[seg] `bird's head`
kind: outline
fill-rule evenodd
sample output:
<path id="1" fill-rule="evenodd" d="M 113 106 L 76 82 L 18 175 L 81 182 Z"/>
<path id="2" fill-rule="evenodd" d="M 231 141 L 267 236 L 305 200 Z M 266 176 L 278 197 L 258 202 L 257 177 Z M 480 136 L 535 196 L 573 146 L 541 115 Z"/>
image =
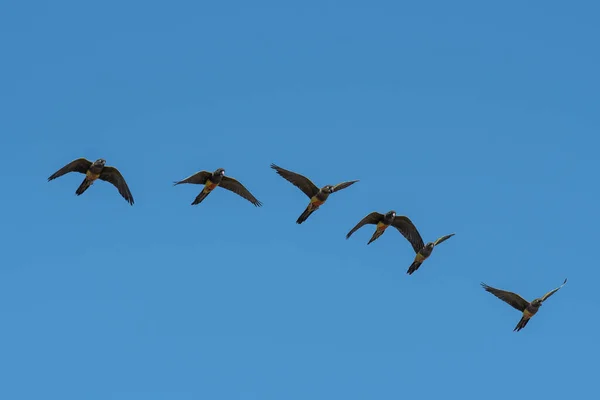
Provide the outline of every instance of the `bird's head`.
<path id="1" fill-rule="evenodd" d="M 396 214 L 397 213 L 393 210 L 391 210 L 386 213 L 385 217 L 391 219 L 395 218 Z"/>
<path id="2" fill-rule="evenodd" d="M 217 168 L 219 169 L 215 170 L 214 175 L 217 175 L 224 176 L 225 172 L 226 171 L 222 168 Z"/>
<path id="3" fill-rule="evenodd" d="M 103 159 L 98 159 L 93 163 L 95 167 L 96 166 L 102 166 L 102 168 L 105 164 L 107 162 Z"/>
<path id="4" fill-rule="evenodd" d="M 426 244 L 425 247 L 426 248 L 429 250 L 432 250 L 434 248 L 435 244 L 432 242 L 430 242 Z"/>
<path id="5" fill-rule="evenodd" d="M 532 304 L 532 306 L 536 307 L 540 307 L 542 304 L 542 300 L 540 299 L 537 299 L 533 300 L 531 304 Z"/>
<path id="6" fill-rule="evenodd" d="M 334 186 L 332 185 L 325 185 L 321 190 L 326 193 L 330 194 L 333 193 L 334 189 Z"/>

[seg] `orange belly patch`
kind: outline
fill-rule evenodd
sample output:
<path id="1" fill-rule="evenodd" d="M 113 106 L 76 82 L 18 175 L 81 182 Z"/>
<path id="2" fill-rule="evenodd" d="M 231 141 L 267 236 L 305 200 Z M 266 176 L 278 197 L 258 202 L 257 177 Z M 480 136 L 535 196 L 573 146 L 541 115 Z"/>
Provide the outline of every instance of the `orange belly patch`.
<path id="1" fill-rule="evenodd" d="M 97 174 L 93 173 L 88 170 L 86 173 L 86 177 L 90 180 L 93 181 L 97 179 L 100 175 L 99 173 Z"/>
<path id="2" fill-rule="evenodd" d="M 415 257 L 415 260 L 413 261 L 421 262 L 425 260 L 427 258 L 425 257 L 420 253 L 417 253 Z"/>
<path id="3" fill-rule="evenodd" d="M 320 206 L 325 202 L 320 200 L 316 197 L 312 197 L 311 200 L 310 204 L 314 210 L 315 209 L 316 209 L 320 207 Z"/>
<path id="4" fill-rule="evenodd" d="M 213 181 L 207 180 L 205 186 L 205 190 L 210 192 L 211 191 L 215 189 L 218 185 L 218 184 L 211 182 Z"/>
<path id="5" fill-rule="evenodd" d="M 390 226 L 388 225 L 387 225 L 382 222 L 378 222 L 376 226 L 376 230 L 383 232 Z"/>

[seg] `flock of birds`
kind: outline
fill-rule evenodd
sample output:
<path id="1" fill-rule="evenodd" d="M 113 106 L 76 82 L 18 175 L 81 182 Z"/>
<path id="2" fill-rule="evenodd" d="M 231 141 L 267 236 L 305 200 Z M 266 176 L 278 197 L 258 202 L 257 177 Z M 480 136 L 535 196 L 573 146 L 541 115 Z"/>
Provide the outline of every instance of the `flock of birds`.
<path id="1" fill-rule="evenodd" d="M 455 235 L 454 233 L 443 236 L 432 242 L 424 243 L 418 230 L 409 218 L 405 216 L 398 215 L 392 210 L 384 214 L 377 212 L 370 213 L 357 223 L 346 235 L 347 239 L 360 228 L 368 224 L 375 225 L 375 231 L 367 244 L 371 243 L 379 238 L 388 227 L 392 226 L 398 230 L 411 245 L 416 254 L 414 259 L 407 272 L 409 275 L 413 274 L 432 253 L 433 248 Z M 117 168 L 105 165 L 105 159 L 99 159 L 93 162 L 83 158 L 79 158 L 67 164 L 49 177 L 48 182 L 70 172 L 78 172 L 86 176 L 76 191 L 76 195 L 81 195 L 98 179 L 108 182 L 115 186 L 121 195 L 131 206 L 135 203 L 130 190 L 124 178 Z M 311 180 L 302 175 L 271 164 L 271 168 L 279 175 L 300 189 L 310 200 L 308 205 L 297 220 L 297 224 L 301 224 L 307 220 L 310 215 L 324 204 L 330 195 L 354 184 L 357 180 L 343 182 L 336 185 L 326 185 L 320 188 L 315 185 Z M 224 168 L 218 168 L 214 172 L 200 171 L 180 181 L 174 182 L 174 185 L 185 184 L 197 184 L 205 186 L 191 204 L 196 205 L 200 203 L 217 187 L 226 189 L 240 196 L 258 207 L 262 206 L 261 202 L 243 185 L 238 180 L 225 176 Z M 541 304 L 566 284 L 567 278 L 561 285 L 545 294 L 541 297 L 529 302 L 515 293 L 495 288 L 482 283 L 482 287 L 488 292 L 507 303 L 522 313 L 522 317 L 513 331 L 520 331 L 538 311 Z"/>

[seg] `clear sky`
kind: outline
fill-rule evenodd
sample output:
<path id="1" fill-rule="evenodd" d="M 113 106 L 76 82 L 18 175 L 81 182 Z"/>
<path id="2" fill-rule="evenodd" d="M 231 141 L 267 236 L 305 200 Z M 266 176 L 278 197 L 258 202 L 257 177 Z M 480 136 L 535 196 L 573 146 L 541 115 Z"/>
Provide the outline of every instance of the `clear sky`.
<path id="1" fill-rule="evenodd" d="M 0 7 L 0 154 L 2 162 L 0 297 L 0 398 L 5 399 L 116 400 L 261 399 L 285 400 L 356 399 L 588 399 L 597 395 L 600 324 L 596 288 L 600 275 L 597 259 L 600 94 L 598 2 L 530 1 L 368 1 L 94 1 L 4 1 Z M 415 255 L 408 242 L 393 228 L 367 247 L 374 226 L 364 227 L 346 241 L 345 234 L 367 213 L 394 210 L 413 219 L 426 242 L 453 232 L 413 276 L 405 273 Z M 123 173 L 136 201 L 130 207 L 108 183 L 99 181 L 78 198 L 74 193 L 83 176 L 75 172 L 48 183 L 47 176 L 75 158 L 104 159 Z M 358 178 L 360 182 L 334 195 L 301 226 L 295 223 L 309 199 L 269 168 L 270 163 L 304 174 L 320 186 Z M 219 187 L 200 206 L 189 205 L 202 187 L 171 184 L 200 170 L 220 168 L 247 186 L 264 205 L 261 209 Z M 520 333 L 513 332 L 521 313 L 481 289 L 481 282 L 534 299 L 561 284 L 569 279 Z"/>

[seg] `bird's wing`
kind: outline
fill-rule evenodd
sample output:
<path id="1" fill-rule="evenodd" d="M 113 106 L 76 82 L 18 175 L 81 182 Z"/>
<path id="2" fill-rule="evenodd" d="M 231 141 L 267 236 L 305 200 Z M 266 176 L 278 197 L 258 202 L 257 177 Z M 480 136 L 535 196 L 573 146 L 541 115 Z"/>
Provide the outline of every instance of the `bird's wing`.
<path id="1" fill-rule="evenodd" d="M 482 287 L 488 292 L 512 306 L 516 309 L 520 311 L 524 311 L 529 304 L 530 303 L 515 293 L 502 290 L 494 288 L 489 286 L 484 283 L 481 283 Z"/>
<path id="2" fill-rule="evenodd" d="M 256 206 L 259 207 L 263 204 L 258 200 L 238 181 L 230 177 L 224 176 L 223 175 L 220 185 L 223 188 L 233 192 L 244 198 L 249 201 Z"/>
<path id="3" fill-rule="evenodd" d="M 541 299 L 542 303 L 543 302 L 546 300 L 556 292 L 560 289 L 567 283 L 567 279 L 565 279 L 563 283 L 557 288 L 545 294 Z"/>
<path id="4" fill-rule="evenodd" d="M 124 178 L 121 174 L 116 168 L 112 167 L 104 167 L 99 177 L 99 179 L 103 180 L 112 184 L 117 188 L 122 197 L 132 205 L 134 204 L 134 200 L 132 195 Z"/>
<path id="5" fill-rule="evenodd" d="M 333 187 L 333 192 L 336 192 L 346 188 L 359 181 L 360 180 L 353 180 L 351 181 L 343 182 L 338 184 Z"/>
<path id="6" fill-rule="evenodd" d="M 439 238 L 434 242 L 434 246 L 436 246 L 445 241 L 451 237 L 455 235 L 454 233 L 452 234 L 446 235 Z"/>
<path id="7" fill-rule="evenodd" d="M 360 221 L 350 230 L 346 236 L 347 239 L 355 232 L 363 226 L 367 224 L 376 224 L 382 220 L 383 220 L 383 214 L 376 212 L 372 212 L 366 216 Z"/>
<path id="8" fill-rule="evenodd" d="M 309 179 L 301 175 L 288 170 L 282 168 L 274 164 L 271 164 L 271 168 L 275 170 L 279 175 L 297 187 L 301 190 L 310 198 L 314 196 L 319 192 L 319 188 Z"/>
<path id="9" fill-rule="evenodd" d="M 423 239 L 415 226 L 409 218 L 405 216 L 396 216 L 392 222 L 391 225 L 395 227 L 409 242 L 417 254 L 424 246 Z"/>
<path id="10" fill-rule="evenodd" d="M 186 183 L 195 184 L 205 184 L 208 179 L 212 174 L 210 172 L 206 171 L 200 171 L 180 181 L 174 182 L 174 185 L 182 184 Z"/>
<path id="11" fill-rule="evenodd" d="M 48 182 L 70 172 L 77 172 L 85 174 L 89 168 L 92 164 L 92 162 L 84 158 L 79 158 L 69 163 L 57 171 L 48 178 Z"/>

